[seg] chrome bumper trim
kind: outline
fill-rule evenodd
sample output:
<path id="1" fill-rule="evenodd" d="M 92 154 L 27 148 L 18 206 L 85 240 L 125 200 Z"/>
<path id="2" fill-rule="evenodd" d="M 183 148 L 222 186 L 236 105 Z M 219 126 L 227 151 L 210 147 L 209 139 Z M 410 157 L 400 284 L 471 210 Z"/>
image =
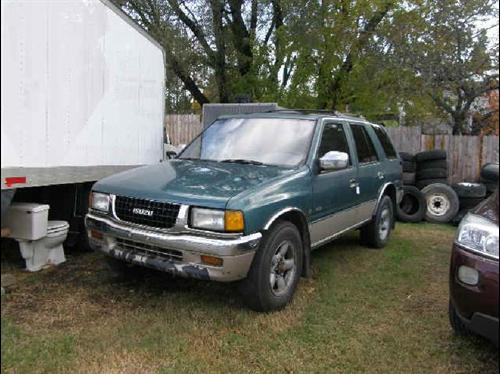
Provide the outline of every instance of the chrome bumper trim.
<path id="1" fill-rule="evenodd" d="M 209 238 L 185 234 L 172 234 L 131 227 L 122 222 L 117 222 L 110 218 L 103 217 L 88 213 L 85 218 L 85 223 L 87 230 L 95 229 L 103 234 L 103 240 L 97 240 L 89 236 L 89 242 L 93 248 L 118 259 L 182 276 L 225 282 L 239 280 L 245 278 L 251 265 L 262 236 L 261 232 L 235 238 Z M 156 254 L 120 246 L 117 239 L 125 239 L 166 249 L 182 252 L 182 260 L 176 261 L 168 258 L 160 253 Z M 201 262 L 201 254 L 217 256 L 223 259 L 223 265 L 219 267 L 206 265 Z"/>

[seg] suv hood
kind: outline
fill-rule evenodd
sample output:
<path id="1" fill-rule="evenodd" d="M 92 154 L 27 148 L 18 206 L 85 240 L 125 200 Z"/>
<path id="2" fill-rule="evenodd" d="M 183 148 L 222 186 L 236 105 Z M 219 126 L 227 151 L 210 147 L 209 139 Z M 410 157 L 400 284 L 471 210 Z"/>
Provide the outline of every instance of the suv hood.
<path id="1" fill-rule="evenodd" d="M 147 199 L 224 209 L 229 199 L 248 189 L 252 188 L 276 178 L 291 174 L 294 170 L 275 166 L 267 166 L 227 163 L 221 163 L 209 161 L 187 160 L 169 160 L 160 164 L 136 168 L 107 177 L 97 182 L 93 187 L 94 191 Z"/>

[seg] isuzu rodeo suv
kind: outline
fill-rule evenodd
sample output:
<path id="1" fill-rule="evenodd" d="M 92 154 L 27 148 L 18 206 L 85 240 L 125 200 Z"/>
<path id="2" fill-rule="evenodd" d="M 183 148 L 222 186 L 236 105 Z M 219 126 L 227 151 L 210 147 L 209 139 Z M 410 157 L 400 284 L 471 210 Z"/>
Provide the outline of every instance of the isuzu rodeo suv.
<path id="1" fill-rule="evenodd" d="M 188 277 L 225 282 L 239 281 L 244 301 L 254 310 L 267 311 L 282 308 L 291 300 L 300 277 L 310 275 L 310 251 L 351 230 L 359 229 L 361 242 L 375 248 L 385 247 L 395 223 L 394 216 L 396 204 L 400 201 L 402 188 L 400 159 L 383 127 L 359 118 L 336 113 L 279 110 L 272 112 L 220 117 L 197 137 L 175 158 L 156 165 L 140 167 L 102 179 L 93 186 L 86 222 L 90 246 L 106 254 L 111 262 L 122 267 L 141 266 Z"/>

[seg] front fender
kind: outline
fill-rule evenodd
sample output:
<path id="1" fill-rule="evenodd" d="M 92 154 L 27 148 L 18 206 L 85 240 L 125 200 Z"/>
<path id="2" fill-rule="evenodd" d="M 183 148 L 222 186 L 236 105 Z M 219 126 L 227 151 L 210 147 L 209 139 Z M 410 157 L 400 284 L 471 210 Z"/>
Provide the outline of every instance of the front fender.
<path id="1" fill-rule="evenodd" d="M 304 168 L 295 173 L 245 192 L 233 198 L 228 202 L 227 209 L 244 211 L 245 221 L 245 233 L 252 233 L 267 230 L 275 219 L 288 211 L 295 210 L 302 212 L 307 219 L 310 213 L 312 201 L 312 191 L 311 176 L 308 169 Z"/>

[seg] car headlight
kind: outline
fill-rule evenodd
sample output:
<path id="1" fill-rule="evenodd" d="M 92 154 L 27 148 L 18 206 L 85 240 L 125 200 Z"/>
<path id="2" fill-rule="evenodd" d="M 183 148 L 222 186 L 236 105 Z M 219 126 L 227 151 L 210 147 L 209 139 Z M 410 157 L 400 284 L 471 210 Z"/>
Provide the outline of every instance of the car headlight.
<path id="1" fill-rule="evenodd" d="M 240 211 L 229 211 L 200 208 L 191 208 L 191 218 L 190 223 L 193 228 L 201 229 L 224 232 L 242 232 L 244 229 L 244 222 L 243 213 Z"/>
<path id="2" fill-rule="evenodd" d="M 499 260 L 499 228 L 497 225 L 490 221 L 474 214 L 467 214 L 461 222 L 458 231 L 456 239 L 456 243 L 472 251 Z"/>
<path id="3" fill-rule="evenodd" d="M 101 211 L 105 211 L 108 212 L 109 210 L 110 200 L 110 196 L 107 194 L 95 192 L 92 192 L 91 195 L 90 200 L 91 198 L 90 207 L 93 209 Z"/>

